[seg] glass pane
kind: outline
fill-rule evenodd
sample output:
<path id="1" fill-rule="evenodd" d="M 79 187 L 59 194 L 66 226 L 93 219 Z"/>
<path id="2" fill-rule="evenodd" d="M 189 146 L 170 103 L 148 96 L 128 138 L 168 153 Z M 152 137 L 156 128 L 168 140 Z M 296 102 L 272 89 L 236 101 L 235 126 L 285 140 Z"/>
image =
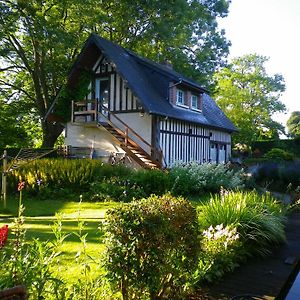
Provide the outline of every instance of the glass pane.
<path id="1" fill-rule="evenodd" d="M 107 108 L 108 108 L 109 94 L 109 82 L 106 78 L 106 80 L 101 80 L 100 83 L 100 99 L 99 99 L 101 104 Z"/>

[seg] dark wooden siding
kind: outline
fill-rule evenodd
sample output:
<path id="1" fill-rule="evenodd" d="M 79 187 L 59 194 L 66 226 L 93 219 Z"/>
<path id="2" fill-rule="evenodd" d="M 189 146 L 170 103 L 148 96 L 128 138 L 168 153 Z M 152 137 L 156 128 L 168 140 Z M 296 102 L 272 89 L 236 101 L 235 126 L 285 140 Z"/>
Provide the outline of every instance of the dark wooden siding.
<path id="1" fill-rule="evenodd" d="M 117 73 L 114 64 L 109 62 L 101 55 L 94 66 L 95 77 L 108 77 L 110 82 L 109 101 L 109 110 L 116 112 L 132 112 L 141 110 L 140 103 L 138 99 L 129 88 L 126 81 Z M 90 96 L 90 97 L 96 93 L 92 92 Z M 94 82 L 92 86 L 94 90 Z"/>
<path id="2" fill-rule="evenodd" d="M 164 158 L 167 166 L 171 166 L 176 162 L 185 162 L 185 163 L 193 161 L 200 163 L 208 162 L 211 160 L 210 145 L 212 141 L 220 142 L 227 145 L 229 154 L 230 148 L 230 134 L 225 132 L 215 130 L 211 130 L 202 126 L 172 119 L 159 118 L 159 143 L 160 147 L 163 151 Z"/>

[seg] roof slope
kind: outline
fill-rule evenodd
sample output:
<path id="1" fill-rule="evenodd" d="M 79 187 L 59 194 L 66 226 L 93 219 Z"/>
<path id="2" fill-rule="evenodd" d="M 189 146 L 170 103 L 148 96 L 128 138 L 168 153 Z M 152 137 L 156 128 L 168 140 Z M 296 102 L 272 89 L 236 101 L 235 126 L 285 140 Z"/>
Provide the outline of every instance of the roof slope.
<path id="1" fill-rule="evenodd" d="M 70 73 L 69 78 L 69 82 L 78 76 L 81 68 L 87 68 L 91 69 L 91 57 L 95 57 L 95 51 L 100 51 L 110 60 L 114 63 L 119 74 L 128 81 L 128 86 L 141 101 L 147 113 L 163 116 L 200 124 L 229 131 L 236 131 L 236 128 L 220 109 L 215 102 L 199 84 L 185 77 L 167 66 L 161 65 L 141 57 L 130 51 L 123 48 L 122 47 L 95 34 L 91 34 Z M 202 113 L 174 106 L 168 100 L 169 82 L 179 82 L 179 81 L 203 93 L 203 106 Z"/>

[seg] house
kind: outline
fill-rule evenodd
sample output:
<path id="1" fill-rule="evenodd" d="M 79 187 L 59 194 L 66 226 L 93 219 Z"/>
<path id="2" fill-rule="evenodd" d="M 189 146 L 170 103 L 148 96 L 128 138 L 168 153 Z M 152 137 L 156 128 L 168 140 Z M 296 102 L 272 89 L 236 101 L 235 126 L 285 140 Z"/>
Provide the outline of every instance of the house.
<path id="1" fill-rule="evenodd" d="M 235 127 L 211 98 L 206 90 L 197 83 L 185 77 L 174 70 L 170 64 L 159 64 L 139 56 L 95 34 L 91 34 L 83 48 L 69 75 L 68 82 L 71 89 L 77 86 L 83 73 L 92 74 L 86 98 L 72 102 L 72 116 L 66 127 L 65 144 L 74 149 L 87 148 L 93 150 L 92 155 L 108 159 L 114 156 L 125 156 L 130 160 L 145 168 L 160 167 L 169 167 L 177 161 L 186 162 L 195 161 L 200 163 L 207 162 L 223 163 L 229 160 L 231 152 L 231 134 L 236 131 Z"/>

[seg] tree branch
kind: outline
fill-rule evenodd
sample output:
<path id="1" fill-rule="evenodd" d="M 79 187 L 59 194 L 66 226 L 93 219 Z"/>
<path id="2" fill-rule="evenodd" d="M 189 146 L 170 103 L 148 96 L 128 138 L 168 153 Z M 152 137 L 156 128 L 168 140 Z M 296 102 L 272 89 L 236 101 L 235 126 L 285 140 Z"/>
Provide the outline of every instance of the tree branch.
<path id="1" fill-rule="evenodd" d="M 29 63 L 27 58 L 25 54 L 25 52 L 21 45 L 15 36 L 11 35 L 8 38 L 8 40 L 15 50 L 23 62 L 27 70 L 31 73 L 32 73 L 32 70 Z"/>
<path id="2" fill-rule="evenodd" d="M 2 85 L 10 87 L 19 91 L 23 93 L 29 98 L 34 101 L 35 99 L 35 98 L 31 96 L 28 92 L 18 86 L 15 85 L 4 81 L 5 80 L 0 79 L 0 84 L 2 84 Z"/>
<path id="3" fill-rule="evenodd" d="M 3 68 L 0 69 L 0 72 L 4 72 L 9 70 L 22 69 L 26 70 L 26 68 L 22 66 L 15 65 L 11 65 L 13 66 L 10 66 Z"/>

